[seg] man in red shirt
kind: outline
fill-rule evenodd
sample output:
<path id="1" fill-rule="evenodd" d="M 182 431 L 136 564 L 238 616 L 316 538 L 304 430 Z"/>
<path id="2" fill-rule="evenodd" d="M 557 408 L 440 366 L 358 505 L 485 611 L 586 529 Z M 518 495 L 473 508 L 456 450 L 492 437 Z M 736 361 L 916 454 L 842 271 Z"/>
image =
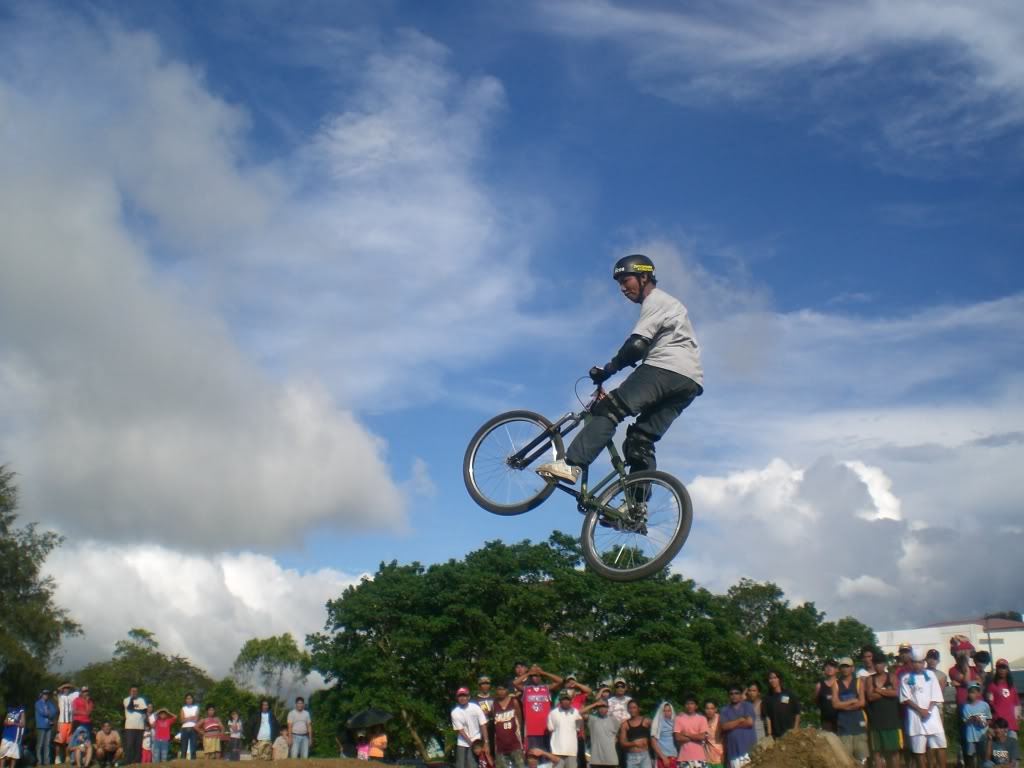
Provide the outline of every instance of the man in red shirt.
<path id="1" fill-rule="evenodd" d="M 515 687 L 522 691 L 522 699 L 526 730 L 527 750 L 535 748 L 548 750 L 547 725 L 547 718 L 551 708 L 551 693 L 562 686 L 562 678 L 547 672 L 535 664 L 526 673 L 515 680 Z M 544 684 L 541 678 L 547 678 L 550 682 Z"/>
<path id="2" fill-rule="evenodd" d="M 497 768 L 525 768 L 525 752 L 522 739 L 523 719 L 519 703 L 511 694 L 509 687 L 505 682 L 499 682 L 495 688 L 495 697 L 493 702 L 494 746 Z"/>
<path id="3" fill-rule="evenodd" d="M 94 703 L 91 699 L 88 686 L 83 686 L 80 690 L 80 694 L 72 703 L 72 717 L 73 729 L 81 725 L 85 726 L 91 730 L 91 715 L 94 707 Z"/>

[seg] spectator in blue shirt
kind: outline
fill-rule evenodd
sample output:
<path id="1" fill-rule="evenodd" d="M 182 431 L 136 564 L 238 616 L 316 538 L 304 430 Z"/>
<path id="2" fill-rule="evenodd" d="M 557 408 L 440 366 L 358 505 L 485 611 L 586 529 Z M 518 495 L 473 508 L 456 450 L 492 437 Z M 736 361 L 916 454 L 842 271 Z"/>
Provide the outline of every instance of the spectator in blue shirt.
<path id="1" fill-rule="evenodd" d="M 53 727 L 58 714 L 57 705 L 51 700 L 51 691 L 43 690 L 36 702 L 35 707 L 36 747 L 36 757 L 38 765 L 51 765 L 51 746 L 53 734 Z"/>
<path id="2" fill-rule="evenodd" d="M 976 768 L 985 757 L 983 753 L 985 748 L 988 725 L 992 718 L 991 708 L 981 697 L 981 684 L 974 680 L 968 687 L 968 702 L 961 707 L 961 721 L 963 725 L 963 751 L 967 768 Z"/>

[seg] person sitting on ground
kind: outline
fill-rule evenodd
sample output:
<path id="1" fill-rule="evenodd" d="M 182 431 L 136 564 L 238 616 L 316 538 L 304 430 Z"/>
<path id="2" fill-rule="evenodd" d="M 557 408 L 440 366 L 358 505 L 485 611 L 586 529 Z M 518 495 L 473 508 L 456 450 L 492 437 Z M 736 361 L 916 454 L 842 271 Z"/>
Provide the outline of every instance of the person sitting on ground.
<path id="1" fill-rule="evenodd" d="M 987 750 L 987 758 L 983 768 L 993 768 L 993 766 L 1006 766 L 1010 768 L 1017 768 L 1019 757 L 1019 740 L 1008 737 L 1008 722 L 1003 718 L 998 718 L 992 721 L 992 736 L 989 740 Z"/>
<path id="2" fill-rule="evenodd" d="M 90 731 L 88 727 L 84 725 L 79 725 L 72 733 L 67 748 L 68 758 L 70 763 L 78 768 L 86 768 L 92 763 L 93 757 L 93 748 Z"/>
<path id="3" fill-rule="evenodd" d="M 272 761 L 289 759 L 290 747 L 285 730 L 281 730 L 272 745 Z"/>
<path id="4" fill-rule="evenodd" d="M 992 719 L 992 712 L 990 706 L 982 698 L 981 684 L 975 680 L 968 687 L 968 701 L 961 709 L 959 716 L 959 722 L 963 723 L 962 730 L 962 748 L 966 768 L 978 768 L 979 763 L 985 758 L 985 750 L 989 723 Z"/>
<path id="5" fill-rule="evenodd" d="M 370 727 L 368 735 L 368 758 L 372 761 L 382 761 L 384 760 L 388 742 L 388 738 L 384 731 L 383 725 L 375 725 Z"/>
<path id="6" fill-rule="evenodd" d="M 121 761 L 125 755 L 120 734 L 113 729 L 111 721 L 103 721 L 100 731 L 96 734 L 94 754 L 97 764 L 101 766 L 111 766 Z"/>

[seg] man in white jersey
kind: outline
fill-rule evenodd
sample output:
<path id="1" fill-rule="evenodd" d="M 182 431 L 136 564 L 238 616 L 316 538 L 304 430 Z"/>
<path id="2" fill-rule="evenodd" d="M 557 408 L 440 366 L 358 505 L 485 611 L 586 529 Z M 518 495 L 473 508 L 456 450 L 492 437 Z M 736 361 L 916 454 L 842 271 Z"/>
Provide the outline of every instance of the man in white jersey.
<path id="1" fill-rule="evenodd" d="M 703 391 L 703 374 L 700 351 L 685 305 L 658 288 L 654 264 L 647 256 L 635 254 L 618 260 L 612 274 L 625 298 L 640 305 L 640 316 L 630 336 L 608 364 L 591 368 L 589 375 L 595 384 L 600 384 L 622 369 L 640 364 L 621 385 L 595 404 L 591 412 L 594 417 L 588 421 L 569 447 L 564 458 L 538 467 L 537 472 L 544 477 L 575 483 L 582 468 L 595 460 L 612 437 L 618 425 L 628 417 L 636 416 L 636 422 L 628 427 L 622 452 L 631 472 L 656 469 L 655 446 L 681 412 Z"/>
<path id="2" fill-rule="evenodd" d="M 56 754 L 56 764 L 62 763 L 66 757 L 66 751 L 72 735 L 72 708 L 74 700 L 80 695 L 78 690 L 70 683 L 63 683 L 58 690 L 57 702 L 58 706 L 58 732 L 55 738 Z"/>
<path id="3" fill-rule="evenodd" d="M 906 705 L 905 728 L 917 768 L 923 768 L 933 760 L 926 760 L 926 756 L 936 758 L 940 767 L 945 768 L 947 747 L 942 716 L 943 694 L 936 675 L 926 669 L 926 655 L 923 649 L 914 649 L 912 653 L 913 664 L 912 671 L 899 677 L 899 701 Z"/>

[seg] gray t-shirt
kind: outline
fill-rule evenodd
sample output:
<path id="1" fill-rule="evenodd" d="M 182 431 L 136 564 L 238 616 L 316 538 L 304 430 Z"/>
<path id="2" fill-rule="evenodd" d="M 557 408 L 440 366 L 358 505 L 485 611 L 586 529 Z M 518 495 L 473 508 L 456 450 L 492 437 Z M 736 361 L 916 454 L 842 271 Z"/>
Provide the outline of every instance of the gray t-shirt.
<path id="1" fill-rule="evenodd" d="M 616 743 L 619 730 L 621 724 L 616 718 L 609 716 L 601 718 L 591 713 L 587 722 L 590 735 L 590 763 L 599 766 L 619 766 L 619 759 L 616 749 Z"/>
<path id="2" fill-rule="evenodd" d="M 292 734 L 299 735 L 304 735 L 308 734 L 308 725 L 311 721 L 310 715 L 308 710 L 299 711 L 294 709 L 288 713 L 287 722 L 291 727 Z"/>
<path id="3" fill-rule="evenodd" d="M 689 378 L 703 387 L 703 373 L 700 350 L 685 305 L 657 287 L 641 303 L 640 317 L 631 333 L 648 339 L 651 343 L 643 364 L 676 372 Z"/>

